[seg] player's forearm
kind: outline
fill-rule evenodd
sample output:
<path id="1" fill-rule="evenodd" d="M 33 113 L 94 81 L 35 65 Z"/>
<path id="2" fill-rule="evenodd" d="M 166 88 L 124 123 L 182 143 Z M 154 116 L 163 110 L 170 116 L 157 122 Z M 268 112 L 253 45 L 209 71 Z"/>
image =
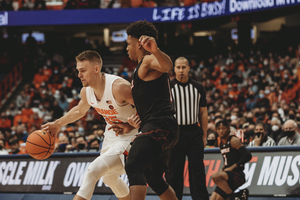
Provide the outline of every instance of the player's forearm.
<path id="1" fill-rule="evenodd" d="M 61 127 L 73 122 L 74 122 L 83 117 L 85 114 L 84 112 L 80 112 L 79 108 L 77 107 L 79 106 L 76 106 L 72 108 L 67 114 L 60 118 L 55 121 L 55 123 Z"/>
<path id="2" fill-rule="evenodd" d="M 173 69 L 173 63 L 170 57 L 159 49 L 158 47 L 157 50 L 157 51 L 152 53 L 156 58 L 160 66 L 160 70 L 159 71 L 164 73 L 169 71 Z"/>

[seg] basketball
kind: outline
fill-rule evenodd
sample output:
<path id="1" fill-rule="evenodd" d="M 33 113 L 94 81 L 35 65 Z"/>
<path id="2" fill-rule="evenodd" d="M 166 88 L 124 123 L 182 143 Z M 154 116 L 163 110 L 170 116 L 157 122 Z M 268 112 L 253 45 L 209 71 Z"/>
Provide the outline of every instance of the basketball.
<path id="1" fill-rule="evenodd" d="M 36 130 L 29 135 L 26 142 L 26 149 L 29 155 L 35 159 L 42 160 L 43 160 L 49 157 L 53 152 L 55 148 L 55 137 L 51 136 L 51 135 L 48 131 L 40 130 Z"/>

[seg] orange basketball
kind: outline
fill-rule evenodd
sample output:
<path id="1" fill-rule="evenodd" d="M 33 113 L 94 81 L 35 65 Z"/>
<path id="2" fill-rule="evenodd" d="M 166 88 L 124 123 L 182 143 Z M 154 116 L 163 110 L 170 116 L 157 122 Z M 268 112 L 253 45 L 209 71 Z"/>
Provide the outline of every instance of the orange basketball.
<path id="1" fill-rule="evenodd" d="M 55 146 L 55 137 L 51 136 L 51 135 L 48 131 L 40 130 L 36 130 L 29 135 L 26 142 L 26 149 L 30 156 L 34 158 L 39 160 L 43 160 L 47 158 L 53 153 Z"/>

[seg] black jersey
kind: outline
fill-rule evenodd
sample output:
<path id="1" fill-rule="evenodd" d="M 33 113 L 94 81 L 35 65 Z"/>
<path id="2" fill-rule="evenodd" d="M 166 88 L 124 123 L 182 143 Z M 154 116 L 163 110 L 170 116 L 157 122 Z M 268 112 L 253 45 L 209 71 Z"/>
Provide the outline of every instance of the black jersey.
<path id="1" fill-rule="evenodd" d="M 226 143 L 224 144 L 221 139 L 220 145 L 220 149 L 223 159 L 225 167 L 226 168 L 227 168 L 238 162 L 241 159 L 242 155 L 237 149 L 233 148 L 231 148 L 231 144 L 230 142 L 232 137 L 237 137 L 233 135 L 230 135 Z M 244 170 L 244 166 L 240 166 L 240 167 L 234 169 L 233 171 L 242 171 Z"/>
<path id="2" fill-rule="evenodd" d="M 164 73 L 158 78 L 154 80 L 148 81 L 144 81 L 138 77 L 138 71 L 143 60 L 142 59 L 136 68 L 133 74 L 132 83 L 132 93 L 135 105 L 140 118 L 142 122 L 141 127 L 147 122 L 159 117 L 174 115 L 175 113 L 173 106 L 171 102 L 171 98 L 169 86 L 169 81 L 168 74 Z"/>

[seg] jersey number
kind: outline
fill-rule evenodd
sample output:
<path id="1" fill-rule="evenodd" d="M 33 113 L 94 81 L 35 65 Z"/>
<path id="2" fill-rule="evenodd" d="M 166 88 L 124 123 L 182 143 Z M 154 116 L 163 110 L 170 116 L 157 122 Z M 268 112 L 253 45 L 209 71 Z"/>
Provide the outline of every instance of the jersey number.
<path id="1" fill-rule="evenodd" d="M 117 119 L 117 116 L 103 116 L 108 124 L 114 125 L 112 124 L 116 123 L 123 123 L 121 120 Z"/>
<path id="2" fill-rule="evenodd" d="M 227 164 L 227 159 L 226 154 L 223 154 L 224 161 L 224 165 L 227 166 L 228 162 Z"/>

